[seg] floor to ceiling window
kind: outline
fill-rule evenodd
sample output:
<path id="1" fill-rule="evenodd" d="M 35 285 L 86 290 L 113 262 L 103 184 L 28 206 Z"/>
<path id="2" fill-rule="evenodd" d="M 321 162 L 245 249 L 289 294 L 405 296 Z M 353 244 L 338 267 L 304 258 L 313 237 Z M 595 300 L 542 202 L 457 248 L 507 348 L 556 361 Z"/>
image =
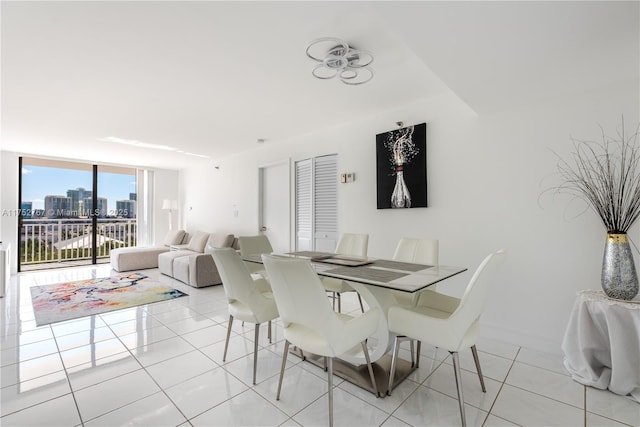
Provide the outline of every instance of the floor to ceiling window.
<path id="1" fill-rule="evenodd" d="M 97 165 L 36 158 L 22 157 L 20 161 L 19 197 L 20 211 L 18 228 L 20 244 L 19 271 L 109 262 L 110 249 L 136 245 L 137 225 L 137 201 L 136 168 Z"/>

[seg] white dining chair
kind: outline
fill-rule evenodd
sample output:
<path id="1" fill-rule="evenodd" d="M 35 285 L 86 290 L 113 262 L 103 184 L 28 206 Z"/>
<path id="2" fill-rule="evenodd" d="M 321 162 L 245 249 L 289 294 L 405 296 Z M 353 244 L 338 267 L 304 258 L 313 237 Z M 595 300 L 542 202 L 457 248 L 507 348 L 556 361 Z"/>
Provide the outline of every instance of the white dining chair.
<path id="1" fill-rule="evenodd" d="M 393 256 L 393 260 L 402 262 L 422 264 L 432 266 L 437 266 L 439 262 L 439 241 L 434 239 L 401 238 L 397 245 Z M 419 298 L 420 292 L 409 293 L 398 291 L 390 291 L 399 305 L 410 307 L 415 306 Z M 418 341 L 417 352 L 414 344 L 415 340 L 410 338 L 403 338 L 403 340 L 408 340 L 410 344 L 411 364 L 417 368 L 419 367 L 420 359 L 420 344 Z M 432 285 L 428 288 L 435 291 L 436 285 Z"/>
<path id="2" fill-rule="evenodd" d="M 506 251 L 502 249 L 488 255 L 477 268 L 460 299 L 426 289 L 420 299 L 420 304 L 414 307 L 392 306 L 388 312 L 389 331 L 398 335 L 394 342 L 391 368 L 388 386 L 388 395 L 392 391 L 398 354 L 399 342 L 403 336 L 426 342 L 449 351 L 452 357 L 460 411 L 463 426 L 466 426 L 463 393 L 458 352 L 464 348 L 471 348 L 482 390 L 486 390 L 475 344 L 478 338 L 479 322 L 489 292 L 495 281 L 495 275 L 505 256 Z"/>
<path id="3" fill-rule="evenodd" d="M 241 321 L 255 324 L 254 341 L 253 384 L 256 384 L 257 356 L 260 324 L 268 321 L 268 338 L 271 343 L 271 321 L 279 316 L 276 304 L 270 291 L 262 291 L 271 288 L 262 283 L 264 279 L 253 279 L 237 252 L 231 248 L 213 249 L 212 255 L 221 277 L 224 289 L 228 302 L 228 309 L 230 314 L 223 356 L 223 363 L 226 358 L 233 321 L 235 317 Z"/>
<path id="4" fill-rule="evenodd" d="M 401 238 L 397 245 L 393 256 L 393 260 L 397 261 L 427 265 L 432 266 L 437 266 L 439 262 L 439 241 L 436 239 Z M 399 304 L 409 306 L 414 306 L 418 300 L 419 292 L 412 293 L 393 291 L 393 294 Z M 435 290 L 435 284 L 428 289 Z"/>
<path id="5" fill-rule="evenodd" d="M 356 256 L 357 257 L 366 257 L 368 250 L 368 234 L 343 233 L 342 234 L 335 250 L 336 254 Z M 341 312 L 341 294 L 348 292 L 356 292 L 361 310 L 364 314 L 364 308 L 361 296 L 346 281 L 338 279 L 325 277 L 321 280 L 326 291 L 332 293 L 333 305 L 334 311 L 337 299 L 338 312 Z"/>
<path id="6" fill-rule="evenodd" d="M 301 349 L 326 358 L 328 378 L 329 424 L 333 426 L 333 359 L 360 345 L 366 361 L 373 390 L 377 390 L 375 378 L 366 342 L 367 338 L 373 334 L 377 328 L 381 313 L 378 308 L 373 308 L 357 318 L 334 312 L 326 296 L 321 281 L 308 260 L 287 258 L 264 254 L 262 258 L 268 274 L 284 328 L 285 343 L 276 399 L 280 400 L 280 395 L 289 346 L 291 344 Z"/>
<path id="7" fill-rule="evenodd" d="M 239 248 L 241 256 L 265 254 L 264 253 L 270 254 L 274 251 L 267 236 L 265 235 L 257 235 L 253 236 L 239 236 L 238 239 Z M 266 273 L 263 266 L 257 263 L 245 262 L 247 268 L 251 274 L 259 274 L 266 278 Z"/>

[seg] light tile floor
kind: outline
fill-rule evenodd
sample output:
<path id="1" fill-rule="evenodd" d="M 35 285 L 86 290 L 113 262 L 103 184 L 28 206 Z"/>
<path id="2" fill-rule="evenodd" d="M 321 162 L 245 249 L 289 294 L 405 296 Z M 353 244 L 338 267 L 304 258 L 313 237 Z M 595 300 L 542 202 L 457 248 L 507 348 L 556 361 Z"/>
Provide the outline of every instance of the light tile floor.
<path id="1" fill-rule="evenodd" d="M 6 297 L 0 300 L 1 380 L 0 425 L 5 426 L 107 426 L 128 425 L 151 426 L 298 426 L 328 425 L 326 372 L 293 356 L 289 356 L 281 400 L 275 400 L 283 343 L 280 323 L 275 323 L 273 344 L 268 343 L 265 332 L 261 332 L 257 385 L 252 385 L 253 326 L 234 322 L 227 362 L 222 361 L 228 314 L 222 286 L 194 289 L 152 270 L 145 271 L 149 276 L 188 293 L 189 297 L 39 327 L 35 325 L 29 286 L 111 275 L 108 265 L 23 273 L 11 278 Z M 481 392 L 470 351 L 461 354 L 466 414 L 470 426 L 640 426 L 640 404 L 621 396 L 583 386 L 571 380 L 563 367 L 561 357 L 484 339 L 478 343 L 487 389 L 486 393 Z M 460 422 L 454 379 L 450 358 L 446 352 L 424 348 L 420 367 L 388 397 L 380 398 L 336 377 L 334 383 L 335 424 L 346 426 L 458 426 Z M 345 295 L 344 311 L 359 312 L 356 299 Z"/>

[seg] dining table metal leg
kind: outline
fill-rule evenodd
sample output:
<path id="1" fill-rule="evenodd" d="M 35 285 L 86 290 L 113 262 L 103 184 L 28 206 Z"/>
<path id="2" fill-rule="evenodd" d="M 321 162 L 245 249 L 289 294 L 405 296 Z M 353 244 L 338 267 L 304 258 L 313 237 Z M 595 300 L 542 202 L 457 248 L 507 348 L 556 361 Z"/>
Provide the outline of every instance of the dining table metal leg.
<path id="1" fill-rule="evenodd" d="M 380 397 L 376 383 L 375 376 L 371 362 L 369 352 L 367 346 L 366 341 L 361 342 L 367 365 L 368 369 L 373 389 L 375 391 L 376 397 Z"/>
<path id="2" fill-rule="evenodd" d="M 399 348 L 400 338 L 402 337 L 396 336 L 394 342 L 392 354 L 392 359 L 389 377 L 388 385 L 387 389 L 387 393 L 390 397 L 393 387 L 395 374 L 397 364 L 397 360 Z"/>

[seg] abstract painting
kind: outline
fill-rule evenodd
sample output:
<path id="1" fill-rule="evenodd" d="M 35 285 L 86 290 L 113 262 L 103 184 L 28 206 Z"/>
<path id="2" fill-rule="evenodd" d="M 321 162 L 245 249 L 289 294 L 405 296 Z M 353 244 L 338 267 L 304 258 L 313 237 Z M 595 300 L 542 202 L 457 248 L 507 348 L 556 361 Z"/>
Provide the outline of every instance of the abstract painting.
<path id="1" fill-rule="evenodd" d="M 143 274 L 137 273 L 126 273 L 104 278 L 97 278 L 30 287 L 37 326 L 106 312 L 181 297 L 187 294 L 156 281 Z"/>
<path id="2" fill-rule="evenodd" d="M 377 191 L 377 209 L 400 208 L 410 208 L 427 207 L 426 123 L 404 127 L 376 135 Z"/>

